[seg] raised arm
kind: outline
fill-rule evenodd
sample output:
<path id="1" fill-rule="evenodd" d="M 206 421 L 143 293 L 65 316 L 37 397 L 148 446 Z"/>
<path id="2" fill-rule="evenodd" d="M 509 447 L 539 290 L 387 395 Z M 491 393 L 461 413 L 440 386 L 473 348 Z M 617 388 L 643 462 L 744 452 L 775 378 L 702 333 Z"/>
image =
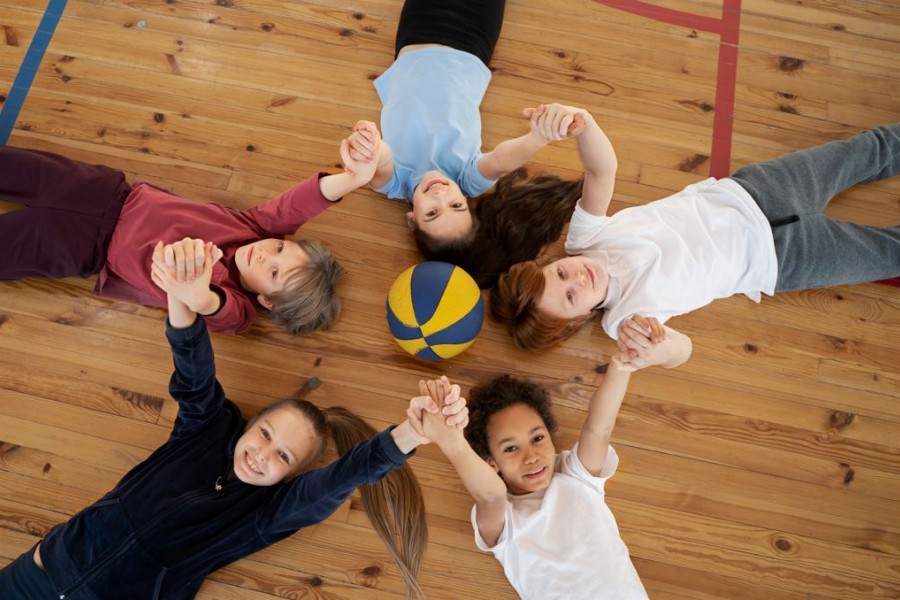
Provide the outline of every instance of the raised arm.
<path id="1" fill-rule="evenodd" d="M 546 118 L 548 107 L 543 104 L 535 108 L 525 108 L 523 114 L 530 119 L 530 130 L 527 134 L 501 142 L 493 150 L 482 156 L 478 163 L 479 172 L 487 179 L 495 180 L 505 174 L 518 168 L 524 164 L 549 142 L 567 137 L 568 124 L 562 122 L 562 118 L 555 120 Z"/>
<path id="2" fill-rule="evenodd" d="M 590 401 L 587 416 L 581 430 L 577 451 L 579 460 L 592 475 L 601 476 L 609 448 L 609 444 L 619 409 L 624 399 L 632 369 L 617 355 L 611 360 L 603 380 Z"/>
<path id="3" fill-rule="evenodd" d="M 579 114 L 584 123 L 577 135 L 578 150 L 584 169 L 584 180 L 582 196 L 580 203 L 582 209 L 595 216 L 606 216 L 614 188 L 617 169 L 617 158 L 613 147 L 609 139 L 596 122 L 592 115 L 582 110 Z"/>
<path id="4" fill-rule="evenodd" d="M 168 289 L 173 285 L 173 279 L 166 267 L 153 263 L 151 277 L 155 283 L 168 293 L 169 318 L 166 334 L 170 344 L 175 368 L 169 383 L 170 396 L 179 403 L 179 411 L 172 435 L 177 436 L 205 423 L 224 406 L 224 394 L 216 379 L 214 355 L 204 320 L 197 318 L 197 313 Z M 206 248 L 206 258 L 202 267 L 204 273 L 210 271 L 213 263 L 213 254 L 216 250 L 210 243 Z"/>
<path id="5" fill-rule="evenodd" d="M 461 429 L 447 425 L 440 415 L 425 413 L 424 418 L 424 434 L 438 446 L 455 468 L 467 490 L 472 496 L 476 504 L 476 521 L 483 540 L 491 547 L 496 544 L 503 529 L 507 504 L 507 489 L 505 483 L 486 461 L 477 455 L 466 440 Z M 445 376 L 440 381 L 428 382 L 432 386 L 430 392 L 437 402 L 442 402 L 441 398 L 459 394 L 459 387 L 450 385 Z"/>

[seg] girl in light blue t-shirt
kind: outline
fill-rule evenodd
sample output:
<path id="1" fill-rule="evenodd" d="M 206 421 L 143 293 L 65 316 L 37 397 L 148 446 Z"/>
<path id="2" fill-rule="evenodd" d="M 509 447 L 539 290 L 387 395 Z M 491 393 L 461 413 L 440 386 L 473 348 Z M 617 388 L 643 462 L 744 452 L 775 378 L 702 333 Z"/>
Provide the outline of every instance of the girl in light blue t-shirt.
<path id="1" fill-rule="evenodd" d="M 542 247 L 558 238 L 580 194 L 581 182 L 563 180 L 551 175 L 528 179 L 519 168 L 547 143 L 569 137 L 570 116 L 553 105 L 525 109 L 523 114 L 531 120 L 528 134 L 502 142 L 487 154 L 481 150 L 481 124 L 479 107 L 491 77 L 488 65 L 501 30 L 505 0 L 407 0 L 403 7 L 396 40 L 396 60 L 374 83 L 383 104 L 381 119 L 384 141 L 375 123 L 358 121 L 344 148 L 354 160 L 378 160 L 378 167 L 371 187 L 389 197 L 403 199 L 412 206 L 406 217 L 420 250 L 427 258 L 455 263 L 469 271 L 482 287 L 489 287 L 503 271 L 516 262 L 536 257 Z"/>

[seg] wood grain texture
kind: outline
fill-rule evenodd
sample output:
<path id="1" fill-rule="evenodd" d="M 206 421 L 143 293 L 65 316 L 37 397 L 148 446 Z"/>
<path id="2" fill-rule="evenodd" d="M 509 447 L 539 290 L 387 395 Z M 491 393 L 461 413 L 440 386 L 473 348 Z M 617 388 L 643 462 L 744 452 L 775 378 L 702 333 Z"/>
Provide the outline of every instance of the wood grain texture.
<path id="1" fill-rule="evenodd" d="M 622 461 L 607 498 L 650 597 L 665 600 L 831 600 L 899 598 L 900 585 L 900 289 L 877 283 L 783 294 L 757 304 L 735 296 L 670 322 L 695 340 L 694 357 L 677 371 L 653 369 L 635 375 L 613 437 Z M 11 135 L 11 145 L 52 151 L 113 167 L 191 198 L 248 209 L 317 170 L 339 170 L 338 144 L 358 119 L 378 120 L 379 103 L 371 81 L 391 64 L 400 0 L 218 0 L 70 0 Z M 164 311 L 91 297 L 92 280 L 0 282 L 0 565 L 10 562 L 52 528 L 100 496 L 165 438 L 178 410 L 166 392 L 171 360 L 163 334 Z M 620 165 L 612 210 L 643 204 L 707 177 L 716 108 L 718 37 L 581 0 L 509 0 L 505 25 L 492 63 L 493 79 L 482 107 L 485 148 L 526 131 L 521 109 L 547 100 L 585 106 L 595 114 L 617 148 Z M 384 294 L 397 274 L 418 259 L 404 224 L 405 206 L 361 189 L 305 226 L 299 234 L 323 240 L 347 268 L 343 317 L 333 330 L 306 338 L 288 336 L 263 318 L 241 337 L 213 336 L 221 384 L 248 415 L 317 376 L 324 383 L 310 398 L 323 406 L 348 405 L 378 428 L 399 420 L 419 378 L 445 373 L 465 387 L 505 371 L 532 378 L 551 389 L 560 425 L 557 447 L 573 444 L 592 394 L 615 347 L 595 324 L 543 356 L 520 351 L 490 322 L 472 348 L 451 362 L 426 364 L 402 353 L 386 332 Z M 900 116 L 900 10 L 894 0 L 742 0 L 731 167 L 851 135 Z M 354 496 L 329 520 L 211 575 L 200 599 L 294 598 L 383 600 L 403 597 L 402 582 Z M 425 446 L 412 463 L 423 487 L 431 533 L 421 581 L 430 599 L 514 599 L 498 563 L 475 548 L 468 519 L 471 501 L 440 451 Z M 0 0 L 0 102 L 4 102 L 46 5 L 45 0 Z M 900 182 L 893 180 L 855 188 L 834 199 L 827 212 L 836 218 L 888 226 L 900 222 Z M 581 169 L 573 143 L 548 146 L 532 161 L 532 169 L 576 178 Z M 721 0 L 652 0 L 653 4 L 717 19 Z M 0 213 L 17 208 L 0 201 Z"/>

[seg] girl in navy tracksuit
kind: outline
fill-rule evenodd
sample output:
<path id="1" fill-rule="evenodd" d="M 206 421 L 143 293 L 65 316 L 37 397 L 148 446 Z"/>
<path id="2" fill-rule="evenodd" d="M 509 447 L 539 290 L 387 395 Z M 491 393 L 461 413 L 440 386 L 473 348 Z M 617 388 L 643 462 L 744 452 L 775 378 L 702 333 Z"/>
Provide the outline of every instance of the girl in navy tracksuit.
<path id="1" fill-rule="evenodd" d="M 22 599 L 193 598 L 209 573 L 329 517 L 360 484 L 375 484 L 387 476 L 398 476 L 400 492 L 386 501 L 411 502 L 421 510 L 395 515 L 403 538 L 412 530 L 425 532 L 420 488 L 405 463 L 417 445 L 428 442 L 416 424 L 423 410 L 438 410 L 426 397 L 412 398 L 406 421 L 370 437 L 371 428 L 343 408 L 320 410 L 306 400 L 283 400 L 246 422 L 235 404 L 227 399 L 215 375 L 214 354 L 204 321 L 170 296 L 167 332 L 176 368 L 170 382 L 170 394 L 179 404 L 179 413 L 168 441 L 126 475 L 108 494 L 47 534 L 39 544 L 0 572 L 0 597 Z M 393 532 L 380 532 L 392 553 L 400 561 L 412 594 L 421 595 L 415 579 L 424 538 L 392 547 Z M 323 454 L 329 429 L 334 434 L 341 458 L 325 467 L 300 473 Z M 442 409 L 451 425 L 467 420 L 463 401 Z M 370 506 L 371 510 L 392 510 L 392 506 Z"/>

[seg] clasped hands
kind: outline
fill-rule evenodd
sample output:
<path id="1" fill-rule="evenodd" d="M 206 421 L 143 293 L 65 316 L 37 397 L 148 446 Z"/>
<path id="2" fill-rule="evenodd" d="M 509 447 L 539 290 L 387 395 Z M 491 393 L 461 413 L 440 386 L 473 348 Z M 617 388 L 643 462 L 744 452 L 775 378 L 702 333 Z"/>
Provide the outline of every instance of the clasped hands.
<path id="1" fill-rule="evenodd" d="M 536 107 L 531 107 L 523 109 L 523 115 L 530 119 L 531 134 L 546 143 L 577 137 L 586 129 L 588 122 L 593 117 L 583 109 L 556 103 L 540 104 Z"/>
<path id="2" fill-rule="evenodd" d="M 153 250 L 151 269 L 151 280 L 163 290 L 196 311 L 209 298 L 212 267 L 223 255 L 222 251 L 211 242 L 186 237 L 179 241 L 168 244 L 159 241 Z"/>
<path id="3" fill-rule="evenodd" d="M 446 376 L 441 376 L 438 380 L 419 380 L 419 395 L 411 399 L 407 412 L 408 421 L 420 439 L 420 443 L 435 443 L 440 446 L 464 440 L 462 430 L 468 425 L 469 417 L 465 399 L 460 394 L 460 386 L 451 384 Z"/>
<path id="4" fill-rule="evenodd" d="M 673 351 L 666 327 L 659 322 L 655 317 L 647 317 L 635 314 L 620 325 L 616 342 L 620 352 L 612 358 L 622 368 L 633 371 L 650 366 L 663 365 L 669 361 Z"/>

